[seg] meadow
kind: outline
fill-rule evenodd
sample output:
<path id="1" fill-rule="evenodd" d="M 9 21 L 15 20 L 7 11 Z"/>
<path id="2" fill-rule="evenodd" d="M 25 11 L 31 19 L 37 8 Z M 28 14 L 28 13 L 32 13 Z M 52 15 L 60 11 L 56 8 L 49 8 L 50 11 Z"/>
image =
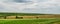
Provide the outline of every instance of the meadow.
<path id="1" fill-rule="evenodd" d="M 55 17 L 53 18 L 46 18 L 34 19 L 0 19 L 0 24 L 60 24 L 60 15 L 55 15 Z M 3 16 L 3 17 L 6 16 L 36 16 L 40 15 L 38 16 L 42 15 L 44 18 L 45 15 L 48 16 L 54 16 L 52 14 L 42 14 L 30 13 L 0 13 L 0 17 Z M 54 18 L 57 17 L 59 18 Z"/>
<path id="2" fill-rule="evenodd" d="M 34 13 L 6 13 L 0 12 L 0 16 L 31 16 L 42 15 L 49 15 L 51 14 L 46 14 Z"/>
<path id="3" fill-rule="evenodd" d="M 21 19 L 23 20 L 19 19 L 12 19 L 14 20 L 8 19 L 1 19 L 0 22 L 0 24 L 60 24 L 60 19 Z"/>

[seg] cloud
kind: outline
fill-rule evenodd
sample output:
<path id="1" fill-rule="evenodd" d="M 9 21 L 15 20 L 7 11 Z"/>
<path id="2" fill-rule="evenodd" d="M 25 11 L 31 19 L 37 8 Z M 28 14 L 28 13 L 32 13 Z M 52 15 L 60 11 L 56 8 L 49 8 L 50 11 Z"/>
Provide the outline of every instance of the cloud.
<path id="1" fill-rule="evenodd" d="M 31 12 L 40 13 L 52 13 L 52 14 L 56 13 L 60 13 L 59 9 L 60 11 L 60 0 L 0 0 L 0 11 L 3 12 L 29 12 L 33 13 Z"/>
<path id="2" fill-rule="evenodd" d="M 28 3 L 33 1 L 30 0 L 13 0 L 14 2 L 23 3 Z"/>

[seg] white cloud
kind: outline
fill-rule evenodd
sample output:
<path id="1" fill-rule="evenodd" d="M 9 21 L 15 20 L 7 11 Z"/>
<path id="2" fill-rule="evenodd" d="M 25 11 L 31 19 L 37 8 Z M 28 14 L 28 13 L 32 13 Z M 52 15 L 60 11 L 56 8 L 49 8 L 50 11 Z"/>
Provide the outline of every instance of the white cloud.
<path id="1" fill-rule="evenodd" d="M 27 3 L 25 3 L 13 2 L 15 0 L 0 0 L 0 11 L 4 11 L 7 12 L 5 11 L 10 12 L 30 12 L 43 13 L 60 13 L 60 10 L 59 12 L 60 8 L 60 0 L 31 0 L 31 2 Z"/>

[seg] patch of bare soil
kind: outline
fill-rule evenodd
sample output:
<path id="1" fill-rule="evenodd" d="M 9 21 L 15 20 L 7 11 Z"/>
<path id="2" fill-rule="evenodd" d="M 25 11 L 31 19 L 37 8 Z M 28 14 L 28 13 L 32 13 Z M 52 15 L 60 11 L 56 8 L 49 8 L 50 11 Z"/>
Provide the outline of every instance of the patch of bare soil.
<path id="1" fill-rule="evenodd" d="M 7 16 L 6 19 L 16 19 L 16 16 Z"/>
<path id="2" fill-rule="evenodd" d="M 40 16 L 37 17 L 41 18 L 60 18 L 60 16 L 56 15 L 44 15 Z"/>
<path id="3" fill-rule="evenodd" d="M 22 19 L 27 19 L 32 18 L 30 19 L 37 18 L 60 18 L 60 15 L 38 15 L 36 16 L 17 16 L 19 19 L 24 18 Z M 6 16 L 6 19 L 16 19 L 16 16 Z M 0 19 L 4 19 L 4 17 L 0 17 Z"/>
<path id="4" fill-rule="evenodd" d="M 60 22 L 54 22 L 56 23 L 52 23 L 55 24 L 60 24 Z"/>
<path id="5" fill-rule="evenodd" d="M 19 17 L 23 17 L 23 19 L 28 19 L 32 18 L 32 19 L 37 17 L 33 16 L 17 16 Z"/>

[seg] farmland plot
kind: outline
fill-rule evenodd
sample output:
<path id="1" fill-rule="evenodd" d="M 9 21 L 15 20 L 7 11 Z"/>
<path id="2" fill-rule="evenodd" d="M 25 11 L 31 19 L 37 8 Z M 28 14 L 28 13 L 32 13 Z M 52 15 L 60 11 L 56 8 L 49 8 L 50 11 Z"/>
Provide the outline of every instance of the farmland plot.
<path id="1" fill-rule="evenodd" d="M 55 23 L 60 24 L 59 21 L 60 23 L 60 19 L 33 19 L 29 20 L 29 19 L 22 20 L 18 19 L 20 20 L 15 19 L 11 20 L 12 19 L 6 19 L 8 20 L 3 19 L 5 20 L 0 20 L 0 24 L 54 24 Z"/>

